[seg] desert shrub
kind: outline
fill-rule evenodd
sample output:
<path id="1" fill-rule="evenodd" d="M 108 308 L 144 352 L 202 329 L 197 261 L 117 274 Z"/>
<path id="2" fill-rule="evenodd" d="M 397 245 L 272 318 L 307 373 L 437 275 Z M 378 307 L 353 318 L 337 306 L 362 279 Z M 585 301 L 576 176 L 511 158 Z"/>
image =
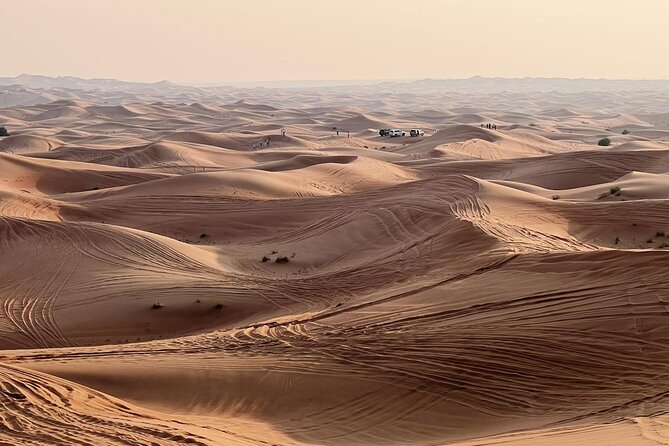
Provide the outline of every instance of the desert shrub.
<path id="1" fill-rule="evenodd" d="M 151 308 L 154 309 L 159 309 L 163 307 L 163 304 L 159 303 L 161 302 L 157 302 L 153 304 Z"/>
<path id="2" fill-rule="evenodd" d="M 618 186 L 613 186 L 615 187 L 610 188 L 610 194 L 613 195 L 619 195 L 621 191 L 621 188 Z"/>
<path id="3" fill-rule="evenodd" d="M 625 128 L 622 132 L 623 135 L 626 135 L 630 133 L 630 131 L 626 129 Z"/>
<path id="4" fill-rule="evenodd" d="M 608 197 L 611 194 L 608 192 L 604 192 L 600 194 L 598 198 L 601 199 Z"/>
<path id="5" fill-rule="evenodd" d="M 269 257 L 265 256 L 263 256 L 261 260 L 262 263 L 263 261 L 263 263 L 268 261 L 271 260 Z"/>
<path id="6" fill-rule="evenodd" d="M 616 237 L 614 243 L 616 245 L 618 245 L 620 242 L 620 238 L 618 237 Z"/>
<path id="7" fill-rule="evenodd" d="M 9 136 L 9 134 L 6 128 L 4 127 L 0 127 L 0 136 Z"/>
<path id="8" fill-rule="evenodd" d="M 535 123 L 530 123 L 529 126 L 533 127 L 537 127 L 537 124 Z"/>
<path id="9" fill-rule="evenodd" d="M 282 257 L 277 257 L 275 261 L 277 263 L 287 263 L 289 262 L 289 258 L 286 256 L 280 256 Z"/>
<path id="10" fill-rule="evenodd" d="M 554 200 L 558 200 L 560 199 L 560 195 L 553 195 L 551 198 Z"/>
<path id="11" fill-rule="evenodd" d="M 217 309 L 221 309 L 223 308 L 223 304 L 219 303 L 217 303 L 214 308 Z"/>
<path id="12" fill-rule="evenodd" d="M 599 140 L 598 143 L 599 146 L 608 146 L 611 144 L 611 140 L 608 138 L 603 138 Z"/>
<path id="13" fill-rule="evenodd" d="M 210 236 L 208 235 L 210 234 L 204 233 L 203 233 L 200 235 L 200 239 L 202 239 Z"/>
<path id="14" fill-rule="evenodd" d="M 663 231 L 657 231 L 656 234 L 657 237 L 665 237 L 665 232 Z"/>
<path id="15" fill-rule="evenodd" d="M 646 243 L 653 243 L 653 239 L 652 238 L 648 238 L 650 239 L 647 239 Z"/>

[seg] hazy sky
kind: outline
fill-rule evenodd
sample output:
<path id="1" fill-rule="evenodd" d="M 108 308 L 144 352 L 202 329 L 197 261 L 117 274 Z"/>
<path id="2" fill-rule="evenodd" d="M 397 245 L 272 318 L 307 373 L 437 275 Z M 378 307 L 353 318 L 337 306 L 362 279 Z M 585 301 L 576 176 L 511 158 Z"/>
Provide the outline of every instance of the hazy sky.
<path id="1" fill-rule="evenodd" d="M 514 77 L 669 78 L 669 0 L 335 0 L 1 0 L 0 5 L 1 76 L 14 76 L 22 73 L 113 78 L 138 81 L 212 82 L 304 79 L 371 79 L 460 78 L 474 75 Z"/>

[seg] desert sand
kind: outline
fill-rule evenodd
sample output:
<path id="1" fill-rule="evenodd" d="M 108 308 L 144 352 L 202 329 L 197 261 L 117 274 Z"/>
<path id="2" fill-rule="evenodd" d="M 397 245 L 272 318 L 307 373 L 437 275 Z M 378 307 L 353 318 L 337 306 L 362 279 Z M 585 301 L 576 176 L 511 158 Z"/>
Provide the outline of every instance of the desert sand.
<path id="1" fill-rule="evenodd" d="M 667 83 L 643 84 L 587 81 L 479 79 L 315 88 L 186 87 L 169 83 L 147 84 L 24 77 L 1 81 L 0 122 L 11 134 L 0 141 L 0 444 L 31 445 L 575 445 L 640 446 L 669 444 L 669 113 L 666 107 Z M 405 128 L 407 137 L 379 137 L 379 128 Z M 407 136 L 414 126 L 425 130 L 425 137 Z"/>

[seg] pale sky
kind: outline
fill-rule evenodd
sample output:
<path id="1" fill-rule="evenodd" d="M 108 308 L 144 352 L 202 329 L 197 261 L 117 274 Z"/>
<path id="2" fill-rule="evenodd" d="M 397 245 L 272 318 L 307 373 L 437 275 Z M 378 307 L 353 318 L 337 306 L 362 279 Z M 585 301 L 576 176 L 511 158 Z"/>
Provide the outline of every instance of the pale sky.
<path id="1" fill-rule="evenodd" d="M 215 82 L 272 80 L 461 78 L 473 76 L 669 79 L 669 0 L 299 0 L 1 0 L 0 5 L 0 76 L 14 76 L 22 73 L 112 78 L 134 81 Z"/>

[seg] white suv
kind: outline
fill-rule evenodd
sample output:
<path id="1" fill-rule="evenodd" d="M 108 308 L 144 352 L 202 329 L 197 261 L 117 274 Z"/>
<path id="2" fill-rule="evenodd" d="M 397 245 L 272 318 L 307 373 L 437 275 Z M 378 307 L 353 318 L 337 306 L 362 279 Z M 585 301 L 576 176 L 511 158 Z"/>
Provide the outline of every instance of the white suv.
<path id="1" fill-rule="evenodd" d="M 405 136 L 405 132 L 400 129 L 392 129 L 391 131 L 390 129 L 389 136 L 392 137 L 396 137 Z"/>

